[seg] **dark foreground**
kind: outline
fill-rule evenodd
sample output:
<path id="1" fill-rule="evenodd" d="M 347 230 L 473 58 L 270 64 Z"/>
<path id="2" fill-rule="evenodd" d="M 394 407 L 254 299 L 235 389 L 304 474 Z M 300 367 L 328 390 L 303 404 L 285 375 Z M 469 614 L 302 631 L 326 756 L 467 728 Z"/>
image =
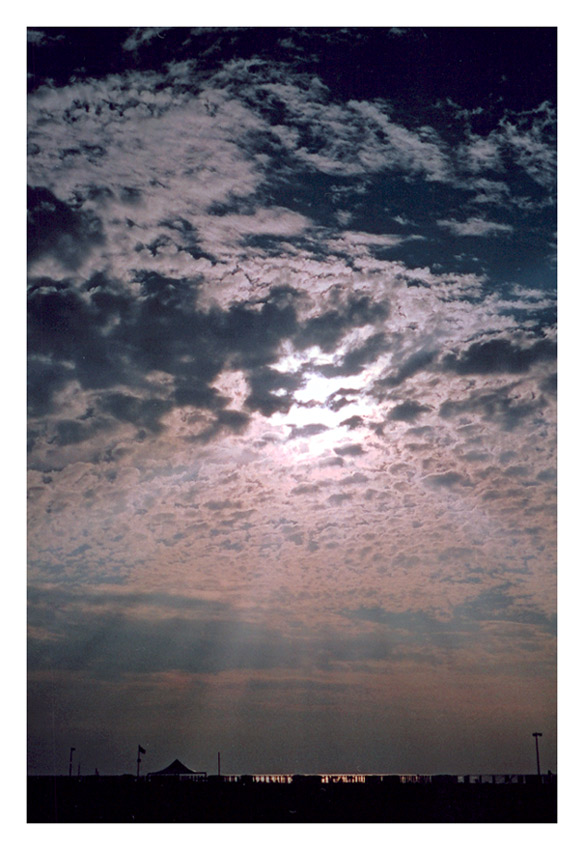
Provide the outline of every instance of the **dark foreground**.
<path id="1" fill-rule="evenodd" d="M 197 783 L 174 780 L 152 782 L 129 777 L 89 777 L 78 779 L 63 777 L 29 777 L 28 782 L 28 823 L 129 823 L 281 823 L 290 822 L 313 823 L 409 823 L 420 822 L 468 823 L 491 822 L 497 823 L 557 822 L 556 784 L 495 785 L 487 784 L 377 785 L 373 784 L 321 786 L 307 781 L 285 785 L 230 785 L 226 783 Z"/>

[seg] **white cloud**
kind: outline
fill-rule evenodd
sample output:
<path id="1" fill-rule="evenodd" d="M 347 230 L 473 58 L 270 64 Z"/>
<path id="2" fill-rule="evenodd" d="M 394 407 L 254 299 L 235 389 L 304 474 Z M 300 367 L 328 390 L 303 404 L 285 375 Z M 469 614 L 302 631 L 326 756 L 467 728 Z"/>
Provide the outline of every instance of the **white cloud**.
<path id="1" fill-rule="evenodd" d="M 518 163 L 535 182 L 549 189 L 554 189 L 556 178 L 557 157 L 553 139 L 549 138 L 549 134 L 555 126 L 555 115 L 544 105 L 536 113 L 533 121 L 525 126 L 524 122 L 514 124 L 510 119 L 502 123 L 503 138 L 514 154 Z"/>
<path id="2" fill-rule="evenodd" d="M 165 33 L 172 27 L 137 27 L 122 45 L 122 49 L 129 51 L 136 50 L 142 46 L 151 42 L 154 37 L 163 38 Z"/>
<path id="3" fill-rule="evenodd" d="M 485 170 L 499 170 L 502 166 L 500 140 L 492 133 L 487 137 L 472 136 L 469 144 L 460 149 L 461 162 L 471 171 L 476 173 Z"/>
<path id="4" fill-rule="evenodd" d="M 441 227 L 449 229 L 454 235 L 461 236 L 490 236 L 502 233 L 509 233 L 513 231 L 513 226 L 476 218 L 470 218 L 463 222 L 451 219 L 446 219 L 438 220 L 437 224 Z"/>

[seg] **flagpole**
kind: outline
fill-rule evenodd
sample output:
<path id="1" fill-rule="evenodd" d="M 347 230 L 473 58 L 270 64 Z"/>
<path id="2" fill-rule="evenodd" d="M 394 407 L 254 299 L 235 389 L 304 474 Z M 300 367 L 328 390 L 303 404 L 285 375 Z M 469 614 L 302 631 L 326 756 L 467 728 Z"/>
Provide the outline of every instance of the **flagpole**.
<path id="1" fill-rule="evenodd" d="M 138 747 L 137 756 L 137 780 L 139 777 L 140 772 L 141 754 L 146 754 L 146 751 L 139 743 Z"/>

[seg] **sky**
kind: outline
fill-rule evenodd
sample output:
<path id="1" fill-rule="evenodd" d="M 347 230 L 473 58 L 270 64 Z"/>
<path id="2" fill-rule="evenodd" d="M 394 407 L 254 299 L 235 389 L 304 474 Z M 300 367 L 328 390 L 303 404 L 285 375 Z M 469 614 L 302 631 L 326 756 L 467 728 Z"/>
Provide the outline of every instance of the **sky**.
<path id="1" fill-rule="evenodd" d="M 80 773 L 134 773 L 138 743 L 143 747 L 142 773 L 179 758 L 193 769 L 224 772 L 525 773 L 536 770 L 532 731 L 539 731 L 542 770 L 556 770 L 556 33 L 554 28 L 236 28 L 28 28 L 28 772 L 67 773 L 70 746 Z"/>

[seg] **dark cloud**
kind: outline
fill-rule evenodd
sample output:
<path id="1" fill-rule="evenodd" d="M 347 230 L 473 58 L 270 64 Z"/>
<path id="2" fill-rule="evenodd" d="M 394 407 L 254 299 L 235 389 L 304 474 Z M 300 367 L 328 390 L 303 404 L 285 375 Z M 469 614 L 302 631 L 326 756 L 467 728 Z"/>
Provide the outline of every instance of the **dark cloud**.
<path id="1" fill-rule="evenodd" d="M 361 473 L 354 473 L 342 479 L 338 483 L 342 486 L 353 486 L 358 484 L 365 483 L 369 480 L 368 476 Z"/>
<path id="2" fill-rule="evenodd" d="M 300 427 L 293 426 L 288 437 L 289 440 L 300 438 L 305 438 L 317 435 L 326 431 L 329 430 L 327 426 L 315 423 L 314 424 L 310 424 Z"/>
<path id="3" fill-rule="evenodd" d="M 512 388 L 504 388 L 495 392 L 488 392 L 476 391 L 470 394 L 468 398 L 458 401 L 446 401 L 440 406 L 439 415 L 447 419 L 467 413 L 478 413 L 489 420 L 499 423 L 504 430 L 513 430 L 526 418 L 539 414 L 548 405 L 544 397 L 534 398 L 527 401 L 518 400 L 514 397 Z"/>
<path id="4" fill-rule="evenodd" d="M 434 487 L 441 488 L 443 487 L 449 489 L 456 485 L 468 483 L 463 475 L 454 471 L 449 471 L 449 472 L 433 474 L 425 477 L 424 481 Z"/>
<path id="5" fill-rule="evenodd" d="M 149 673 L 174 669 L 192 673 L 217 672 L 236 669 L 263 669 L 293 665 L 295 658 L 293 649 L 275 632 L 267 628 L 225 619 L 193 619 L 175 616 L 158 620 L 129 617 L 122 612 L 103 613 L 88 611 L 83 614 L 72 612 L 68 618 L 61 617 L 59 632 L 51 642 L 32 638 L 29 643 L 29 666 L 31 670 L 42 669 L 48 662 L 54 669 L 91 671 L 98 678 L 112 679 L 133 673 Z"/>
<path id="6" fill-rule="evenodd" d="M 226 405 L 229 401 L 220 395 L 216 388 L 210 386 L 203 380 L 194 375 L 188 376 L 179 376 L 175 378 L 174 399 L 177 407 L 189 406 L 206 409 L 216 410 Z"/>
<path id="7" fill-rule="evenodd" d="M 174 406 L 191 406 L 215 411 L 217 426 L 239 430 L 245 421 L 244 415 L 222 410 L 230 403 L 211 384 L 224 367 L 242 369 L 248 376 L 250 392 L 245 401 L 246 407 L 267 417 L 291 409 L 294 391 L 302 385 L 302 376 L 272 369 L 282 342 L 292 338 L 297 345 L 321 344 L 326 350 L 349 330 L 384 316 L 387 311 L 363 297 L 350 298 L 348 303 L 300 326 L 293 302 L 296 292 L 279 286 L 259 305 L 234 304 L 224 310 L 214 307 L 206 313 L 197 308 L 198 282 L 169 278 L 153 272 L 136 273 L 141 291 L 140 297 L 132 300 L 102 275 L 94 275 L 83 293 L 65 282 L 38 280 L 30 288 L 29 301 L 30 408 L 45 411 L 51 406 L 51 392 L 61 389 L 67 379 L 77 379 L 83 388 L 106 390 L 116 384 L 142 388 L 140 396 L 127 392 L 106 393 L 100 402 L 103 412 L 154 432 L 160 429 L 160 418 Z M 383 347 L 383 335 L 377 334 L 362 347 L 346 356 L 338 374 L 354 374 Z M 145 372 L 161 371 L 172 376 L 174 386 L 171 399 L 157 396 L 144 380 Z M 210 439 L 218 430 L 213 428 L 205 436 Z"/>
<path id="8" fill-rule="evenodd" d="M 354 495 L 351 493 L 336 493 L 338 494 L 333 494 L 328 497 L 327 502 L 333 505 L 339 505 L 354 498 Z"/>
<path id="9" fill-rule="evenodd" d="M 234 365 L 250 370 L 263 367 L 277 360 L 278 349 L 282 341 L 294 335 L 298 326 L 295 306 L 283 298 L 279 289 L 275 297 L 261 304 L 258 310 L 255 305 L 241 304 L 234 304 L 226 311 L 220 312 L 216 310 L 212 311 L 209 316 L 212 330 L 227 351 L 233 354 Z"/>
<path id="10" fill-rule="evenodd" d="M 52 394 L 76 378 L 83 388 L 107 390 L 114 385 L 140 388 L 140 397 L 133 392 L 105 392 L 100 403 L 102 410 L 114 417 L 157 432 L 161 418 L 171 407 L 188 405 L 215 411 L 217 429 L 206 434 L 209 438 L 221 427 L 239 431 L 248 420 L 247 414 L 223 409 L 230 403 L 210 385 L 227 364 L 247 371 L 251 390 L 245 406 L 266 416 L 289 409 L 293 391 L 301 385 L 302 377 L 278 372 L 267 365 L 275 360 L 280 343 L 298 329 L 294 307 L 284 302 L 281 292 L 258 308 L 236 304 L 225 310 L 199 311 L 196 306 L 197 284 L 152 273 L 137 274 L 142 294 L 136 300 L 120 293 L 113 283 L 98 274 L 89 282 L 85 294 L 67 283 L 45 279 L 34 281 L 29 292 L 29 398 L 31 410 L 46 411 L 51 408 Z M 172 399 L 160 397 L 145 380 L 145 373 L 156 369 L 172 376 L 174 385 Z"/>
<path id="11" fill-rule="evenodd" d="M 554 374 L 550 375 L 541 382 L 540 388 L 542 392 L 547 393 L 553 396 L 557 395 L 557 374 L 555 371 Z"/>
<path id="12" fill-rule="evenodd" d="M 146 428 L 150 431 L 155 433 L 160 430 L 160 419 L 162 415 L 172 408 L 172 403 L 167 400 L 156 398 L 141 399 L 126 393 L 117 392 L 104 394 L 101 398 L 100 405 L 103 411 L 109 413 L 115 418 L 123 422 L 130 422 L 138 428 Z"/>
<path id="13" fill-rule="evenodd" d="M 55 394 L 64 388 L 71 378 L 71 371 L 66 364 L 53 362 L 42 357 L 30 356 L 27 368 L 27 405 L 29 414 L 34 417 L 43 416 L 51 411 Z"/>
<path id="14" fill-rule="evenodd" d="M 383 386 L 394 387 L 399 385 L 409 378 L 428 367 L 436 357 L 436 352 L 431 351 L 421 350 L 408 357 L 399 367 L 395 375 L 391 375 L 379 381 L 378 385 Z"/>
<path id="15" fill-rule="evenodd" d="M 323 468 L 340 467 L 344 466 L 344 462 L 343 457 L 339 456 L 334 457 L 329 457 L 319 461 L 318 467 Z"/>
<path id="16" fill-rule="evenodd" d="M 299 485 L 295 487 L 290 491 L 291 495 L 310 495 L 318 492 L 320 488 L 320 484 L 306 484 L 304 485 Z"/>
<path id="17" fill-rule="evenodd" d="M 84 388 L 106 388 L 118 383 L 124 383 L 127 378 L 126 367 L 115 341 L 109 342 L 104 326 L 107 320 L 115 312 L 111 307 L 105 312 L 97 297 L 91 296 L 88 301 L 78 292 L 66 283 L 53 282 L 43 279 L 30 288 L 28 304 L 28 346 L 33 384 L 32 388 L 40 392 L 45 409 L 50 406 L 49 387 L 41 387 L 37 374 L 50 372 L 54 391 L 61 387 L 66 373 L 70 380 L 77 379 Z M 39 402 L 34 394 L 30 397 L 33 405 Z"/>
<path id="18" fill-rule="evenodd" d="M 91 438 L 100 429 L 110 427 L 105 419 L 95 419 L 94 421 L 86 422 L 80 420 L 62 419 L 56 423 L 55 432 L 55 436 L 48 441 L 53 442 L 60 446 L 72 445 L 83 442 Z"/>
<path id="19" fill-rule="evenodd" d="M 405 641 L 443 643 L 453 647 L 467 642 L 467 635 L 474 635 L 476 640 L 480 640 L 482 624 L 494 621 L 505 622 L 520 626 L 540 628 L 551 634 L 555 633 L 556 625 L 555 618 L 548 616 L 529 600 L 515 599 L 512 594 L 512 584 L 505 583 L 490 589 L 483 590 L 467 601 L 453 607 L 449 617 L 440 619 L 423 610 L 392 611 L 379 606 L 343 610 L 341 615 L 357 620 L 363 620 L 383 625 L 399 633 L 400 639 Z"/>
<path id="20" fill-rule="evenodd" d="M 513 598 L 513 585 L 507 583 L 489 590 L 484 591 L 474 598 L 458 607 L 456 611 L 458 617 L 482 622 L 487 621 L 502 621 L 540 628 L 551 634 L 556 634 L 556 617 L 547 615 L 527 599 Z"/>
<path id="21" fill-rule="evenodd" d="M 447 623 L 438 621 L 421 611 L 395 613 L 379 608 L 364 608 L 340 612 L 346 617 L 390 627 L 394 632 L 357 632 L 351 635 L 327 627 L 305 638 L 296 635 L 292 640 L 276 629 L 238 620 L 230 609 L 223 604 L 161 594 L 145 595 L 129 594 L 127 598 L 103 597 L 100 605 L 97 594 L 81 600 L 62 594 L 60 604 L 54 605 L 54 592 L 39 593 L 32 590 L 29 600 L 29 626 L 37 632 L 29 641 L 29 667 L 32 674 L 49 665 L 54 672 L 89 672 L 95 682 L 115 681 L 136 674 L 147 674 L 172 670 L 188 673 L 217 673 L 229 670 L 297 669 L 299 658 L 326 667 L 340 662 L 408 657 L 411 647 L 428 643 L 429 638 L 452 647 L 461 644 L 455 633 L 471 628 L 473 609 L 469 605 L 467 614 Z M 526 608 L 523 613 L 505 614 L 505 618 L 529 625 L 545 624 L 545 619 Z M 476 619 L 484 619 L 479 598 Z M 137 606 L 147 606 L 148 617 Z"/>
<path id="22" fill-rule="evenodd" d="M 351 403 L 351 396 L 359 395 L 359 391 L 355 389 L 345 388 L 341 388 L 333 393 L 327 400 L 327 407 L 336 412 L 345 406 Z"/>
<path id="23" fill-rule="evenodd" d="M 79 267 L 92 247 L 103 243 L 104 239 L 101 224 L 98 218 L 85 212 L 77 211 L 59 199 L 47 188 L 29 186 L 27 192 L 27 239 L 29 260 L 34 261 L 47 254 L 51 254 L 68 270 L 74 270 Z"/>
<path id="24" fill-rule="evenodd" d="M 68 589 L 62 586 L 40 587 L 32 583 L 27 590 L 27 597 L 31 607 L 31 621 L 33 625 L 41 625 L 44 618 L 51 618 L 50 622 L 56 622 L 60 611 L 76 605 L 84 606 L 88 604 L 99 608 L 107 604 L 117 610 L 130 611 L 145 605 L 157 607 L 161 609 L 182 610 L 190 612 L 202 612 L 207 616 L 222 614 L 225 615 L 229 608 L 228 604 L 217 600 L 211 600 L 190 595 L 186 596 L 162 592 L 135 592 L 125 591 L 119 594 L 113 594 L 104 589 L 95 589 L 88 594 L 85 589 Z"/>
<path id="25" fill-rule="evenodd" d="M 353 610 L 347 609 L 340 612 L 343 616 L 358 620 L 362 620 L 387 625 L 394 628 L 414 632 L 432 632 L 441 629 L 448 629 L 448 625 L 442 621 L 437 620 L 433 615 L 421 610 L 391 611 L 378 606 L 364 607 Z"/>
<path id="26" fill-rule="evenodd" d="M 348 331 L 354 328 L 374 324 L 388 316 L 388 309 L 386 305 L 374 302 L 368 296 L 351 295 L 344 304 L 340 304 L 337 308 L 325 311 L 307 321 L 300 329 L 294 339 L 296 346 L 302 350 L 313 345 L 320 347 L 325 352 L 333 351 L 340 340 Z M 355 354 L 355 362 L 351 368 L 355 368 L 360 356 L 366 359 L 371 356 L 371 352 L 366 343 L 362 354 Z M 371 346 L 375 349 L 382 342 L 379 335 Z M 341 371 L 339 374 L 356 374 L 351 371 L 345 373 Z"/>
<path id="27" fill-rule="evenodd" d="M 484 342 L 474 343 L 458 357 L 452 354 L 445 357 L 442 362 L 445 367 L 459 374 L 522 373 L 527 372 L 531 365 L 541 360 L 554 360 L 556 356 L 556 347 L 554 342 L 547 339 L 539 340 L 529 347 L 523 348 L 512 343 L 506 339 L 495 339 Z"/>
<path id="28" fill-rule="evenodd" d="M 351 444 L 343 446 L 334 449 L 335 453 L 340 457 L 351 456 L 359 456 L 365 453 L 363 448 L 361 444 Z"/>
<path id="29" fill-rule="evenodd" d="M 238 433 L 245 430 L 250 418 L 245 412 L 234 410 L 225 409 L 218 412 L 216 416 L 216 421 L 219 428 L 226 429 Z"/>
<path id="30" fill-rule="evenodd" d="M 363 420 L 361 416 L 355 415 L 345 420 L 341 421 L 340 426 L 346 426 L 350 431 L 363 425 Z"/>
<path id="31" fill-rule="evenodd" d="M 214 440 L 223 433 L 228 432 L 239 434 L 245 431 L 251 419 L 247 413 L 240 411 L 228 409 L 220 409 L 215 414 L 211 422 L 200 431 L 193 434 L 189 434 L 182 439 L 186 442 L 206 444 Z M 193 423 L 198 422 L 199 418 L 195 413 L 193 419 Z"/>
<path id="32" fill-rule="evenodd" d="M 293 392 L 300 387 L 302 383 L 301 375 L 286 373 L 267 367 L 260 367 L 249 371 L 249 382 L 251 390 L 245 401 L 246 406 L 251 410 L 260 411 L 264 416 L 268 417 L 277 412 L 287 412 L 293 404 Z"/>
<path id="33" fill-rule="evenodd" d="M 388 348 L 388 344 L 384 333 L 378 333 L 369 338 L 364 344 L 356 348 L 352 349 L 344 355 L 340 363 L 332 365 L 324 365 L 319 367 L 319 371 L 326 377 L 346 376 L 357 375 L 364 369 L 367 364 L 377 359 L 378 356 Z"/>
<path id="34" fill-rule="evenodd" d="M 413 421 L 421 414 L 429 409 L 429 408 L 414 401 L 408 401 L 395 406 L 389 415 L 389 420 L 408 421 Z"/>

